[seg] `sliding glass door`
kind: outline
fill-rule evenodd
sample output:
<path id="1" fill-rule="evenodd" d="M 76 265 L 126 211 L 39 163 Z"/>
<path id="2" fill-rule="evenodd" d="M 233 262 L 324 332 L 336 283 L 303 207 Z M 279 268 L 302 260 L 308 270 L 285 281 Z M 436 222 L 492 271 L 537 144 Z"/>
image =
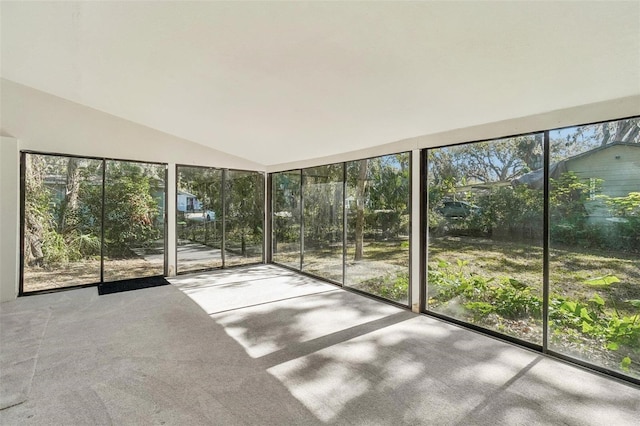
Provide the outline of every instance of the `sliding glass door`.
<path id="1" fill-rule="evenodd" d="M 358 160 L 346 163 L 346 249 L 344 285 L 365 292 L 406 305 L 409 303 L 409 263 L 410 161 L 409 153 L 397 154 Z"/>
<path id="2" fill-rule="evenodd" d="M 28 153 L 23 155 L 24 202 L 23 219 L 24 226 L 23 251 L 23 292 L 29 292 L 96 283 L 101 280 L 101 264 L 100 259 L 102 240 L 102 167 L 104 163 L 100 160 Z"/>
<path id="3" fill-rule="evenodd" d="M 640 117 L 551 130 L 527 135 L 428 149 L 422 159 L 426 162 L 427 256 L 425 311 L 500 335 L 546 352 L 637 383 L 640 375 Z"/>
<path id="4" fill-rule="evenodd" d="M 301 170 L 274 173 L 272 180 L 273 215 L 272 220 L 272 256 L 274 262 L 299 270 L 301 266 L 301 176 Z"/>
<path id="5" fill-rule="evenodd" d="M 222 252 L 222 238 L 223 234 L 222 219 L 222 170 L 202 167 L 178 166 L 177 171 L 177 273 L 183 273 L 222 267 L 223 263 Z"/>
<path id="6" fill-rule="evenodd" d="M 164 217 L 165 195 L 165 177 L 166 169 L 164 165 L 123 161 L 107 160 L 106 165 L 104 192 L 104 281 L 110 281 L 159 275 L 164 275 L 165 255 Z"/>
<path id="7" fill-rule="evenodd" d="M 264 174 L 250 171 L 226 170 L 225 181 L 225 198 L 224 234 L 225 266 L 242 265 L 263 262 L 264 235 L 263 231 L 264 223 Z"/>
<path id="8" fill-rule="evenodd" d="M 409 152 L 395 154 L 272 174 L 272 258 L 274 262 L 405 306 L 409 304 L 410 224 L 410 194 L 411 158 Z"/>
<path id="9" fill-rule="evenodd" d="M 304 230 L 303 262 L 302 271 L 342 284 L 343 280 L 343 187 L 344 163 L 329 165 L 304 169 L 302 189 L 304 204 L 303 214 Z"/>
<path id="10" fill-rule="evenodd" d="M 427 158 L 428 167 L 427 182 L 428 241 L 427 306 L 428 311 L 541 346 L 544 337 L 542 320 L 544 216 L 543 170 L 543 133 L 538 133 L 510 138 L 451 146 L 429 150 Z"/>
<path id="11" fill-rule="evenodd" d="M 550 131 L 549 216 L 550 239 L 549 314 L 548 329 L 550 350 L 592 364 L 640 379 L 640 118 L 561 129 Z"/>
<path id="12" fill-rule="evenodd" d="M 23 240 L 21 293 L 93 284 L 124 279 L 163 275 L 165 270 L 165 165 L 35 153 L 22 153 L 23 199 Z"/>
<path id="13" fill-rule="evenodd" d="M 177 165 L 177 198 L 176 203 L 177 231 L 177 273 L 184 273 L 207 270 L 221 267 L 259 263 L 263 261 L 264 193 L 264 174 L 253 171 L 229 170 L 206 167 Z"/>

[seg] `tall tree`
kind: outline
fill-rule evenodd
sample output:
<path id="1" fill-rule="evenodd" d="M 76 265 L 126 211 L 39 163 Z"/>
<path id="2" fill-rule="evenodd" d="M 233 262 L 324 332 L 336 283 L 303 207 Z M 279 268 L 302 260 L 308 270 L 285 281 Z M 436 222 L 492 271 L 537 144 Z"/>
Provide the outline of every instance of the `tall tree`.
<path id="1" fill-rule="evenodd" d="M 639 142 L 640 130 L 640 119 L 628 119 L 622 120 L 600 124 L 598 133 L 602 134 L 601 146 L 605 146 L 609 143 L 616 142 Z"/>
<path id="2" fill-rule="evenodd" d="M 231 235 L 240 239 L 241 256 L 247 256 L 247 243 L 251 241 L 259 242 L 263 235 L 264 201 L 264 182 L 263 177 L 260 173 L 252 172 L 226 171 L 226 207 L 225 218 L 226 224 L 227 241 L 231 241 Z"/>
<path id="3" fill-rule="evenodd" d="M 364 255 L 363 251 L 364 241 L 364 224 L 365 198 L 367 187 L 367 183 L 368 159 L 359 160 L 359 165 L 358 176 L 356 184 L 356 213 L 355 236 L 355 251 L 354 260 L 357 261 L 362 260 Z"/>
<path id="4" fill-rule="evenodd" d="M 51 198 L 49 193 L 44 186 L 44 176 L 46 165 L 44 157 L 32 154 L 26 154 L 25 159 L 25 245 L 24 260 L 26 265 L 33 266 L 35 265 L 42 266 L 44 262 L 43 243 L 52 219 L 49 209 L 49 205 Z"/>
<path id="5" fill-rule="evenodd" d="M 80 189 L 80 175 L 79 160 L 74 157 L 70 157 L 67 162 L 66 175 L 66 180 L 64 198 L 60 204 L 58 220 L 58 229 L 61 234 L 66 234 L 69 230 L 75 226 L 74 219 L 78 206 L 78 201 Z"/>

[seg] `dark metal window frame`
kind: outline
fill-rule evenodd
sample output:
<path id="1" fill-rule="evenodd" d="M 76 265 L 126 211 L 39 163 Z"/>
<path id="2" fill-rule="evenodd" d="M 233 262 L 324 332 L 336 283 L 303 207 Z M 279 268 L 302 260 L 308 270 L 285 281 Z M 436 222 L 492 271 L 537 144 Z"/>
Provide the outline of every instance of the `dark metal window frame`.
<path id="1" fill-rule="evenodd" d="M 420 239 L 420 248 L 421 252 L 419 290 L 420 298 L 419 305 L 421 314 L 433 317 L 533 350 L 542 354 L 621 381 L 626 384 L 640 386 L 640 379 L 619 372 L 575 357 L 548 349 L 549 333 L 548 315 L 549 311 L 549 260 L 550 238 L 549 201 L 550 194 L 549 179 L 550 147 L 550 132 L 581 126 L 609 123 L 629 119 L 638 119 L 640 116 L 625 117 L 572 125 L 550 129 L 516 134 L 473 141 L 462 142 L 422 149 L 420 155 L 421 160 L 420 171 L 420 204 L 421 208 L 420 221 L 421 234 Z M 428 199 L 428 150 L 437 149 L 470 144 L 495 141 L 534 134 L 543 134 L 544 157 L 543 164 L 544 185 L 543 192 L 543 292 L 543 310 L 542 314 L 543 328 L 543 339 L 542 344 L 537 344 L 469 323 L 429 310 L 426 302 L 428 289 L 427 265 L 428 253 L 428 219 L 427 215 Z"/>
<path id="2" fill-rule="evenodd" d="M 54 152 L 48 152 L 29 150 L 20 150 L 20 225 L 19 288 L 18 297 L 33 295 L 51 293 L 81 288 L 95 287 L 104 282 L 104 261 L 105 195 L 106 167 L 107 161 L 113 161 L 155 165 L 164 166 L 164 197 L 163 238 L 164 245 L 163 252 L 163 276 L 167 276 L 168 260 L 168 240 L 167 236 L 168 230 L 167 212 L 168 206 L 168 163 L 108 157 L 89 156 Z M 101 217 L 100 280 L 97 282 L 31 291 L 24 291 L 24 275 L 25 225 L 26 179 L 25 174 L 26 170 L 26 155 L 36 155 L 52 157 L 61 157 L 100 161 L 102 162 L 102 202 Z"/>
<path id="3" fill-rule="evenodd" d="M 225 168 L 209 166 L 182 164 L 175 164 L 175 206 L 177 211 L 179 171 L 180 167 L 219 171 L 221 172 L 221 186 L 220 190 L 221 198 L 222 233 L 221 242 L 221 266 L 195 269 L 181 272 L 179 270 L 177 234 L 178 236 L 178 224 L 176 219 L 175 226 L 176 243 L 174 248 L 176 263 L 176 275 L 182 275 L 226 269 L 238 268 L 261 264 L 264 264 L 266 257 L 264 241 L 266 237 L 265 230 L 264 208 L 262 222 L 263 234 L 262 255 L 260 261 L 227 266 L 225 260 L 226 238 L 226 193 L 226 181 L 228 172 L 235 172 L 250 173 L 258 175 L 262 177 L 262 192 L 264 192 L 264 183 L 268 177 L 264 172 L 252 170 L 231 168 Z M 265 206 L 266 198 L 262 201 Z"/>

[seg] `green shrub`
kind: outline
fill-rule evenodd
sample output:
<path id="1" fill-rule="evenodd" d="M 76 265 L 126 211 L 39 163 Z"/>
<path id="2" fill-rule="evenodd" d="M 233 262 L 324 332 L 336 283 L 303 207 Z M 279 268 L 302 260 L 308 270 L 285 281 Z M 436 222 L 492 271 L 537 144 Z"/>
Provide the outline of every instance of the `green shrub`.
<path id="1" fill-rule="evenodd" d="M 404 272 L 394 276 L 389 276 L 384 279 L 383 283 L 380 287 L 379 295 L 382 297 L 401 302 L 408 300 L 409 280 L 409 272 Z"/>

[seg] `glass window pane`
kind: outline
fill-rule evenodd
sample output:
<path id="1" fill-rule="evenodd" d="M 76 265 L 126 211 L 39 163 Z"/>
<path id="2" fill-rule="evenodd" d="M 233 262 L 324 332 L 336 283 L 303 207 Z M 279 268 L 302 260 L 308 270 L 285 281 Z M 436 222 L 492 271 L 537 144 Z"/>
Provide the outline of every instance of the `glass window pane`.
<path id="1" fill-rule="evenodd" d="M 543 134 L 530 135 L 428 150 L 428 274 L 427 309 L 469 323 L 537 344 L 542 344 L 543 229 Z"/>
<path id="2" fill-rule="evenodd" d="M 360 160 L 347 163 L 346 207 L 347 215 L 347 247 L 345 285 L 404 304 L 408 304 L 409 264 L 410 175 L 410 157 L 408 152 L 392 155 Z"/>
<path id="3" fill-rule="evenodd" d="M 264 193 L 264 175 L 258 172 L 237 171 L 231 170 L 227 172 L 225 183 L 226 210 L 225 221 L 225 266 L 238 265 L 262 262 L 263 256 Z"/>
<path id="4" fill-rule="evenodd" d="M 342 283 L 343 271 L 343 163 L 316 167 L 303 170 L 303 204 L 304 238 L 303 271 L 331 280 Z"/>
<path id="5" fill-rule="evenodd" d="M 288 266 L 299 270 L 301 255 L 300 251 L 301 237 L 300 216 L 301 212 L 300 207 L 301 181 L 300 170 L 286 172 L 274 173 L 272 179 L 273 214 L 272 221 L 272 250 L 273 262 Z"/>
<path id="6" fill-rule="evenodd" d="M 159 275 L 164 275 L 164 229 L 165 179 L 166 165 L 109 160 L 106 163 L 105 191 L 104 264 L 104 281 L 110 281 Z"/>
<path id="7" fill-rule="evenodd" d="M 33 154 L 25 154 L 25 171 L 24 254 L 23 291 L 27 292 L 96 283 L 100 282 L 100 266 L 102 203 L 102 161 L 70 157 Z"/>
<path id="8" fill-rule="evenodd" d="M 550 275 L 549 348 L 557 351 L 640 379 L 640 118 L 631 119 L 555 130 L 550 132 L 551 155 L 550 174 Z"/>
<path id="9" fill-rule="evenodd" d="M 221 245 L 222 241 L 222 197 L 221 193 L 222 181 L 222 169 L 199 167 L 177 166 L 177 200 L 176 204 L 177 244 L 177 272 L 182 273 L 222 267 Z"/>

